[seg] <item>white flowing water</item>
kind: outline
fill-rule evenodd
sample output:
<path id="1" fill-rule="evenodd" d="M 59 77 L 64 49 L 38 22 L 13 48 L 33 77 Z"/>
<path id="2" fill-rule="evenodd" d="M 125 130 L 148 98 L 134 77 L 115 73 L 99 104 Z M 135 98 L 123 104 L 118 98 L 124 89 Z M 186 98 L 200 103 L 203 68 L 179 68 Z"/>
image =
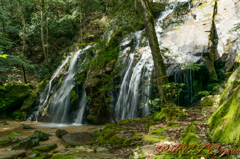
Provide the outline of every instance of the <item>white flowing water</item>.
<path id="1" fill-rule="evenodd" d="M 70 56 L 67 56 L 67 58 L 65 60 L 55 72 L 52 77 L 48 83 L 45 87 L 41 94 L 40 95 L 40 99 L 39 97 L 40 102 L 39 103 L 38 110 L 32 113 L 32 114 L 26 121 L 30 122 L 31 121 L 36 121 L 37 123 L 38 119 L 39 111 L 40 111 L 42 107 L 44 107 L 47 103 L 50 96 L 51 89 L 52 87 L 52 83 L 55 78 L 59 75 L 64 67 L 68 62 L 70 58 Z"/>
<path id="2" fill-rule="evenodd" d="M 88 100 L 87 99 L 86 92 L 84 87 L 86 82 L 88 78 L 88 73 L 89 73 L 88 71 L 86 80 L 83 86 L 82 87 L 81 93 L 82 92 L 81 98 L 82 98 L 79 104 L 80 110 L 79 108 L 78 114 L 76 119 L 75 124 L 83 124 L 83 115 L 87 105 Z"/>
<path id="3" fill-rule="evenodd" d="M 69 68 L 67 74 L 67 75 L 64 80 L 63 83 L 53 96 L 53 97 L 49 106 L 49 114 L 52 115 L 51 120 L 51 122 L 60 123 L 64 123 L 68 122 L 68 114 L 71 96 L 71 93 L 70 93 L 75 85 L 75 73 L 76 67 L 78 60 L 79 55 L 83 53 L 85 53 L 83 52 L 91 47 L 90 45 L 82 50 L 77 51 L 73 56 L 71 62 L 70 60 Z"/>

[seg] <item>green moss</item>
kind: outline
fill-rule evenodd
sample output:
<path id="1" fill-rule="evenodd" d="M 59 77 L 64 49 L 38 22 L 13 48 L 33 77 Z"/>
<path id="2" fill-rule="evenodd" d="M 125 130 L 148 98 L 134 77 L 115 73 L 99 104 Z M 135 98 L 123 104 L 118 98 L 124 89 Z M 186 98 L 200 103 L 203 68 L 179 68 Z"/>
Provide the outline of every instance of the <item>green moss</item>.
<path id="1" fill-rule="evenodd" d="M 178 122 L 171 121 L 167 121 L 167 126 L 170 127 L 180 127 L 180 124 L 179 126 Z"/>
<path id="2" fill-rule="evenodd" d="M 35 151 L 44 152 L 48 152 L 56 148 L 57 148 L 57 144 L 49 144 L 47 145 L 43 145 L 36 147 L 35 147 L 31 150 Z"/>
<path id="3" fill-rule="evenodd" d="M 40 82 L 40 83 L 37 87 L 37 91 L 41 92 L 46 86 L 49 81 L 50 77 L 48 77 L 46 78 Z"/>
<path id="4" fill-rule="evenodd" d="M 9 125 L 9 123 L 5 123 L 2 125 Z"/>
<path id="5" fill-rule="evenodd" d="M 188 133 L 182 140 L 182 143 L 185 143 L 191 145 L 189 144 L 193 144 L 197 145 L 201 144 L 201 140 L 199 139 L 198 138 L 196 134 L 192 133 Z"/>
<path id="6" fill-rule="evenodd" d="M 240 72 L 240 68 L 238 68 L 230 77 L 227 84 L 226 88 L 222 94 L 221 97 L 220 102 L 220 106 L 213 114 L 208 121 L 208 122 L 210 126 L 213 130 L 213 136 L 212 141 L 225 142 L 223 143 L 230 144 L 235 144 L 239 145 L 240 141 L 240 133 L 239 135 L 240 127 L 240 108 L 239 98 L 240 96 L 240 87 L 239 82 Z"/>
<path id="7" fill-rule="evenodd" d="M 0 91 L 0 111 L 1 113 L 10 108 L 12 113 L 14 110 L 15 109 L 11 109 L 21 104 L 29 95 L 29 91 L 31 91 L 30 85 L 22 84 L 6 84 L 5 87 L 7 91 L 1 90 Z"/>
<path id="8" fill-rule="evenodd" d="M 176 117 L 180 118 L 180 119 L 185 117 L 186 115 L 178 109 L 177 108 L 173 108 L 169 110 L 169 108 L 162 108 L 161 112 L 157 114 L 154 116 L 154 120 L 158 121 L 159 120 L 165 119 L 167 120 L 171 120 L 175 118 Z"/>
<path id="9" fill-rule="evenodd" d="M 151 143 L 164 142 L 164 140 L 166 137 L 166 136 L 152 135 L 146 135 L 142 137 L 142 141 L 146 141 Z"/>
<path id="10" fill-rule="evenodd" d="M 151 133 L 153 134 L 160 135 L 165 135 L 165 131 L 164 133 L 165 128 L 160 128 L 155 130 Z"/>
<path id="11" fill-rule="evenodd" d="M 25 101 L 24 99 L 24 102 L 20 109 L 22 111 L 24 111 L 30 108 L 36 99 L 37 97 L 37 93 L 39 92 L 35 91 L 32 91 L 29 96 Z"/>
<path id="12" fill-rule="evenodd" d="M 133 120 L 129 119 L 124 119 L 119 122 L 120 126 L 121 124 L 125 124 L 129 123 L 134 122 Z"/>
<path id="13" fill-rule="evenodd" d="M 148 117 L 140 118 L 135 119 L 134 121 L 148 121 L 153 119 L 153 117 L 149 116 Z"/>
<path id="14" fill-rule="evenodd" d="M 48 134 L 42 132 L 38 130 L 37 129 L 34 133 L 34 134 L 38 134 L 39 138 L 39 141 L 45 141 L 49 139 Z"/>

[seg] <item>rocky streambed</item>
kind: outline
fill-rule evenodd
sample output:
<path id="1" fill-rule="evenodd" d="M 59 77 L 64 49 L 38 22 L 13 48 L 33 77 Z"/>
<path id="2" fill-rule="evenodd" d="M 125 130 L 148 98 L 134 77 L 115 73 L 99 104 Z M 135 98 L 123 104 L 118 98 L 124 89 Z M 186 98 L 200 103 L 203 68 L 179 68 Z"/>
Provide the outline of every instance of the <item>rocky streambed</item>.
<path id="1" fill-rule="evenodd" d="M 232 146 L 221 142 L 221 147 L 218 151 L 215 149 L 211 149 L 218 155 L 208 154 L 208 148 L 203 148 L 197 155 L 184 154 L 181 148 L 176 154 L 158 154 L 157 148 L 162 144 L 167 144 L 170 146 L 177 144 L 188 144 L 186 145 L 196 144 L 195 151 L 199 150 L 197 147 L 202 144 L 217 144 L 212 141 L 212 131 L 208 125 L 207 121 L 212 114 L 218 107 L 219 95 L 202 98 L 201 103 L 195 103 L 191 108 L 177 107 L 163 108 L 161 112 L 152 117 L 138 118 L 134 120 L 126 119 L 122 120 L 117 124 L 113 123 L 102 126 L 86 125 L 62 125 L 43 123 L 32 123 L 12 121 L 0 121 L 0 146 L 0 159 L 21 159 L 25 158 L 44 159 L 70 159 L 77 158 L 81 159 L 110 158 L 117 158 L 115 159 L 126 158 L 134 159 L 145 158 L 149 159 L 156 158 L 167 158 L 171 159 L 176 158 L 186 159 L 191 157 L 204 159 L 217 157 L 226 158 L 231 157 L 227 154 L 221 153 L 221 150 L 231 150 Z M 238 158 L 238 155 L 232 155 L 231 158 Z"/>

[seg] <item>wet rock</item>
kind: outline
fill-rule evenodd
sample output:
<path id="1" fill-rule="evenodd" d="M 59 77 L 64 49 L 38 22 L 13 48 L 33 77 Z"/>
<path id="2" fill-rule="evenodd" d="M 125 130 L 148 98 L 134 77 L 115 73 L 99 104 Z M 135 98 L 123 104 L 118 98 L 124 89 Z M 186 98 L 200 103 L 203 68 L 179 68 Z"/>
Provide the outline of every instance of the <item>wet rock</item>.
<path id="1" fill-rule="evenodd" d="M 45 141 L 49 139 L 49 135 L 38 130 L 37 129 L 34 133 L 34 134 L 38 134 L 39 138 L 39 141 Z"/>
<path id="2" fill-rule="evenodd" d="M 21 141 L 17 144 L 14 146 L 13 146 L 12 150 L 28 149 L 31 149 L 32 147 L 39 146 L 39 138 L 38 134 L 33 134 L 33 135 Z"/>
<path id="3" fill-rule="evenodd" d="M 55 134 L 56 134 L 57 137 L 60 138 L 65 135 L 69 133 L 67 131 L 62 129 L 58 129 Z"/>
<path id="4" fill-rule="evenodd" d="M 66 147 L 71 147 L 85 145 L 87 141 L 88 142 L 93 142 L 95 141 L 92 136 L 91 134 L 84 132 L 81 132 L 77 133 L 67 134 L 63 136 L 62 135 L 62 140 L 64 143 Z"/>
<path id="5" fill-rule="evenodd" d="M 56 148 L 57 148 L 57 144 L 55 143 L 53 144 L 47 144 L 39 146 L 32 148 L 33 151 L 46 152 L 48 152 Z"/>
<path id="6" fill-rule="evenodd" d="M 33 128 L 27 125 L 25 125 L 24 124 L 23 129 L 36 129 L 34 128 Z"/>
<path id="7" fill-rule="evenodd" d="M 23 150 L 19 150 L 15 151 L 11 151 L 3 154 L 1 154 L 0 159 L 17 159 L 21 158 L 26 157 L 26 152 Z"/>

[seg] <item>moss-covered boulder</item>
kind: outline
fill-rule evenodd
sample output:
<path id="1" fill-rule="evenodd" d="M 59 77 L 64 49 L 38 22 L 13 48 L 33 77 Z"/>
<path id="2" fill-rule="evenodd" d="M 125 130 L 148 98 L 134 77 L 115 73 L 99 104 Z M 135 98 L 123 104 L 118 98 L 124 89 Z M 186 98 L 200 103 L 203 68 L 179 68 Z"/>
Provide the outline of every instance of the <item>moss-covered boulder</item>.
<path id="1" fill-rule="evenodd" d="M 39 141 L 45 141 L 49 139 L 49 138 L 48 134 L 42 132 L 38 130 L 37 130 L 33 133 L 36 134 L 37 134 L 39 138 Z"/>
<path id="2" fill-rule="evenodd" d="M 66 147 L 72 147 L 84 145 L 88 142 L 93 142 L 95 141 L 90 133 L 82 132 L 78 132 L 80 133 L 65 134 L 67 135 L 62 136 L 62 140 Z"/>
<path id="3" fill-rule="evenodd" d="M 226 88 L 222 94 L 220 100 L 219 107 L 213 114 L 208 121 L 208 122 L 210 126 L 213 130 L 213 136 L 212 141 L 216 141 L 221 142 L 228 144 L 235 144 L 239 145 L 240 141 L 240 101 L 239 103 L 240 95 L 240 68 L 238 68 L 230 77 L 227 83 Z"/>
<path id="4" fill-rule="evenodd" d="M 38 92 L 36 91 L 32 91 L 29 95 L 27 99 L 25 100 L 24 100 L 23 104 L 20 109 L 22 112 L 27 112 L 25 113 L 30 114 L 32 111 L 34 107 L 33 106 L 34 102 L 35 102 L 38 95 Z"/>
<path id="5" fill-rule="evenodd" d="M 21 140 L 15 137 L 3 137 L 1 138 L 0 139 L 0 147 L 3 147 L 11 145 L 16 143 L 20 141 Z"/>
<path id="6" fill-rule="evenodd" d="M 20 108 L 24 101 L 29 95 L 29 93 L 31 90 L 32 86 L 29 84 L 9 84 L 5 85 L 6 90 L 0 90 L 0 115 L 4 116 L 7 115 L 6 111 L 11 109 L 11 113 L 12 112 L 17 109 Z"/>
<path id="7" fill-rule="evenodd" d="M 162 108 L 161 112 L 157 114 L 154 116 L 154 120 L 156 121 L 160 120 L 165 119 L 168 121 L 169 120 L 171 120 L 175 118 L 180 118 L 180 119 L 185 117 L 186 115 L 179 109 L 181 108 L 177 108 L 176 107 L 172 108 Z"/>
<path id="8" fill-rule="evenodd" d="M 38 134 L 33 134 L 33 135 L 23 140 L 17 144 L 12 147 L 12 150 L 29 149 L 30 149 L 36 146 L 39 146 L 39 138 Z"/>
<path id="9" fill-rule="evenodd" d="M 142 142 L 143 140 L 144 144 L 150 144 L 160 142 L 164 142 L 164 140 L 166 137 L 167 136 L 159 135 L 146 135 L 142 137 Z"/>
<path id="10" fill-rule="evenodd" d="M 57 148 L 57 144 L 55 143 L 53 144 L 47 144 L 39 146 L 32 148 L 33 151 L 46 152 L 48 152 L 56 148 Z"/>
<path id="11" fill-rule="evenodd" d="M 55 135 L 59 138 L 60 138 L 65 135 L 69 133 L 67 131 L 62 129 L 58 129 L 55 133 Z"/>
<path id="12" fill-rule="evenodd" d="M 213 97 L 211 94 L 210 96 L 204 97 L 201 99 L 201 105 L 202 107 L 211 106 L 213 105 Z"/>

